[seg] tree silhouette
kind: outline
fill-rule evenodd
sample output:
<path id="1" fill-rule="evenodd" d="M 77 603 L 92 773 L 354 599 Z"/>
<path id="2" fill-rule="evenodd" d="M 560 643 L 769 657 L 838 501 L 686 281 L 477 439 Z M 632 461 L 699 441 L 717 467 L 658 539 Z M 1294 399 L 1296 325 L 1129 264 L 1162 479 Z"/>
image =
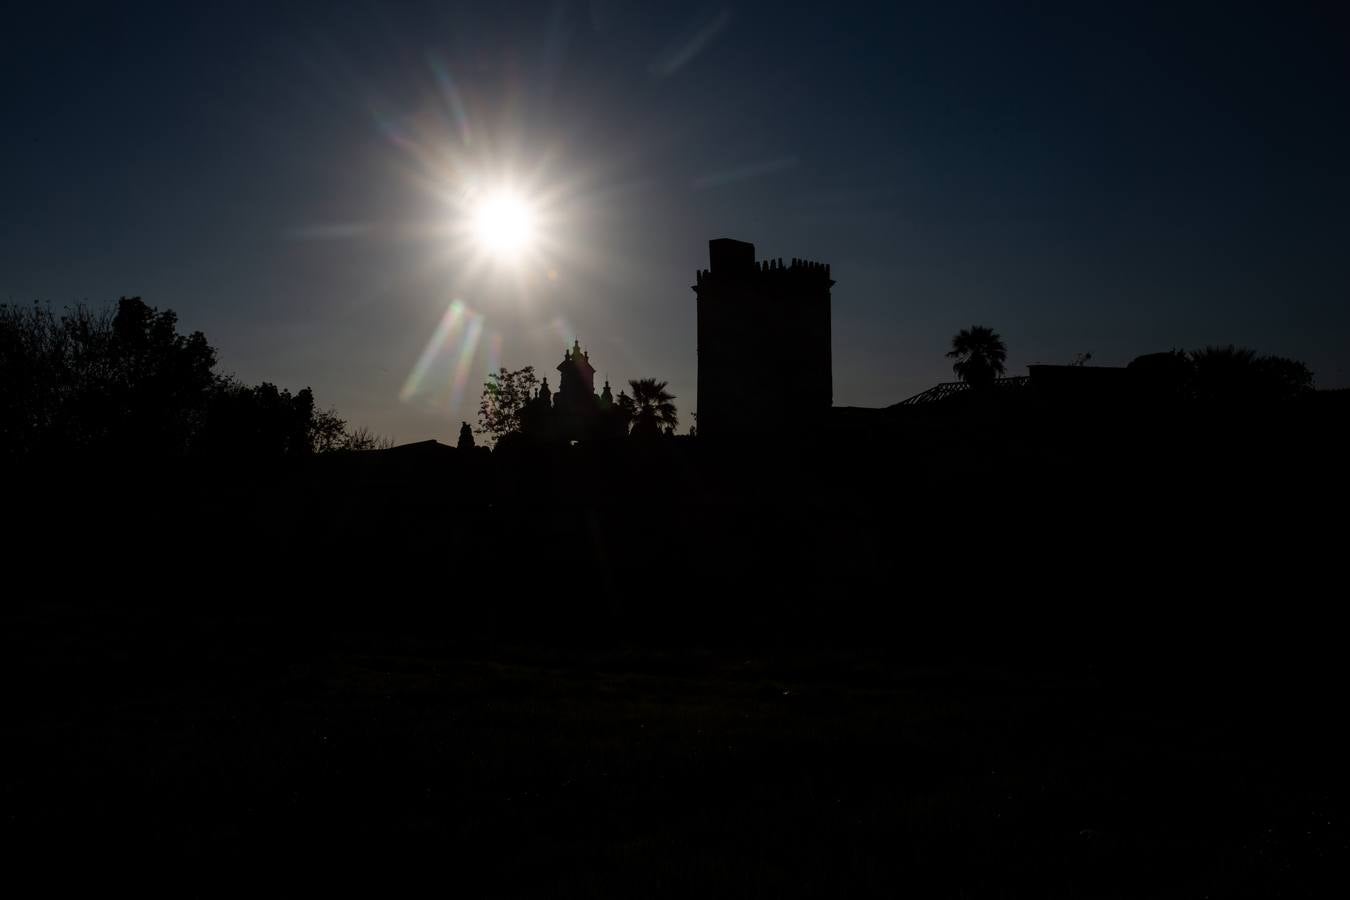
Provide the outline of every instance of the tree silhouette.
<path id="1" fill-rule="evenodd" d="M 667 382 L 648 379 L 630 380 L 629 385 L 633 392 L 631 399 L 621 392 L 619 403 L 627 405 L 627 412 L 632 423 L 632 436 L 657 436 L 665 429 L 672 429 L 678 425 L 676 405 L 672 402 L 676 398 L 666 390 Z"/>
<path id="2" fill-rule="evenodd" d="M 334 410 L 318 410 L 308 387 L 294 395 L 271 384 L 249 387 L 214 371 L 217 355 L 202 333 L 178 334 L 176 313 L 151 307 L 136 297 L 119 299 L 115 312 L 77 306 L 58 316 L 49 307 L 0 305 L 0 456 L 99 451 L 151 457 L 225 453 L 255 456 L 294 456 L 351 447 L 353 436 Z"/>
<path id="3" fill-rule="evenodd" d="M 178 335 L 176 313 L 152 309 L 139 298 L 122 297 L 114 313 L 77 306 L 58 317 L 49 307 L 0 306 L 0 417 L 0 431 L 6 451 L 16 455 L 47 451 L 110 451 L 132 453 L 183 454 L 193 449 L 218 377 L 212 372 L 217 356 L 199 331 L 188 336 Z"/>
<path id="4" fill-rule="evenodd" d="M 1189 354 L 1196 398 L 1203 401 L 1223 403 L 1287 399 L 1312 389 L 1313 375 L 1306 365 L 1298 361 L 1281 357 L 1259 355 L 1251 348 L 1227 345 L 1206 347 Z"/>
<path id="5" fill-rule="evenodd" d="M 976 325 L 958 332 L 952 339 L 952 348 L 945 356 L 955 359 L 953 369 L 959 380 L 966 382 L 973 388 L 983 388 L 993 385 L 994 379 L 1005 372 L 1006 346 L 998 334 L 988 327 Z"/>
<path id="6" fill-rule="evenodd" d="M 1257 362 L 1269 391 L 1277 397 L 1297 396 L 1313 390 L 1314 375 L 1304 362 L 1282 357 L 1267 355 L 1259 358 Z"/>
<path id="7" fill-rule="evenodd" d="M 358 429 L 354 432 L 349 430 L 346 422 L 337 413 L 335 409 L 314 410 L 309 425 L 309 439 L 312 452 L 321 453 L 347 449 L 366 449 L 363 445 L 368 439 L 373 442 L 374 438 L 365 428 Z"/>
<path id="8" fill-rule="evenodd" d="M 359 451 L 383 449 L 390 449 L 395 445 L 393 439 L 376 433 L 363 425 L 354 429 L 344 431 L 343 440 L 336 449 Z"/>
<path id="9" fill-rule="evenodd" d="M 534 397 L 540 384 L 531 365 L 513 371 L 502 368 L 496 373 L 491 373 L 485 383 L 480 403 L 478 433 L 490 435 L 494 440 L 499 440 L 506 435 L 521 430 L 521 412 Z"/>
<path id="10" fill-rule="evenodd" d="M 305 456 L 315 451 L 315 412 L 312 391 L 307 387 L 293 395 L 287 390 L 267 382 L 251 387 L 223 378 L 213 398 L 200 445 L 209 453 L 252 458 Z M 339 449 L 342 443 L 336 436 L 324 433 L 325 450 Z"/>

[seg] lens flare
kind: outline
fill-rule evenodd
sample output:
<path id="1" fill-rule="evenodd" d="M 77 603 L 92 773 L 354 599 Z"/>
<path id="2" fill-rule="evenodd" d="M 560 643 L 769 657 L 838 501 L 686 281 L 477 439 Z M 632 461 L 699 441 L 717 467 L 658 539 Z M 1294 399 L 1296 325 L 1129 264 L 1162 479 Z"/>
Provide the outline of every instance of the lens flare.
<path id="1" fill-rule="evenodd" d="M 478 342 L 483 329 L 484 322 L 482 316 L 473 316 L 469 322 L 462 340 L 452 379 L 450 405 L 452 409 L 458 409 L 463 398 L 473 364 Z"/>
<path id="2" fill-rule="evenodd" d="M 457 408 L 464 394 L 485 324 L 484 316 L 470 309 L 460 300 L 452 301 L 400 391 L 400 399 L 406 403 L 418 394 L 435 393 L 436 380 L 430 377 L 433 371 L 442 372 L 448 370 L 448 377 L 445 383 L 449 390 L 451 408 Z"/>

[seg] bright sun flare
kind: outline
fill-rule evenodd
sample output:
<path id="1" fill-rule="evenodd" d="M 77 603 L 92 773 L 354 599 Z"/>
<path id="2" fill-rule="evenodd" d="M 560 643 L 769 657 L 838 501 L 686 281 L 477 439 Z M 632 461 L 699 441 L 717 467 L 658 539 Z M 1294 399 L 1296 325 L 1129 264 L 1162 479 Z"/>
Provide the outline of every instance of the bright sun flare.
<path id="1" fill-rule="evenodd" d="M 477 241 L 487 252 L 500 259 L 517 259 L 530 250 L 534 240 L 536 225 L 536 214 L 530 204 L 517 194 L 506 190 L 500 190 L 484 197 L 476 204 L 472 214 L 472 230 Z"/>

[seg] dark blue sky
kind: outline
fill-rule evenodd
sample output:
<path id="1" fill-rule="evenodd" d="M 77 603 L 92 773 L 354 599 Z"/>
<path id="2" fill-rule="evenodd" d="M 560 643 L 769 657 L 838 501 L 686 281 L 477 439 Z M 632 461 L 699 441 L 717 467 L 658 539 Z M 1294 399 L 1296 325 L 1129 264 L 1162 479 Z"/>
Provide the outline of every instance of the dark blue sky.
<path id="1" fill-rule="evenodd" d="M 5 140 L 0 143 L 0 301 L 106 302 L 137 293 L 209 336 L 227 372 L 315 392 L 350 419 L 402 440 L 452 439 L 461 419 L 472 420 L 487 367 L 533 364 L 549 373 L 575 335 L 615 382 L 648 375 L 669 379 L 688 424 L 696 373 L 693 279 L 712 236 L 754 241 L 762 256 L 807 257 L 833 264 L 835 404 L 887 405 L 952 376 L 942 352 L 958 327 L 987 323 L 1008 341 L 1010 372 L 1090 351 L 1100 364 L 1120 364 L 1145 351 L 1233 342 L 1306 360 L 1324 388 L 1350 385 L 1350 77 L 1345 23 L 1278 4 L 1150 9 L 1140 4 L 876 5 L 532 3 L 276 4 L 265 10 L 40 5 L 8 15 L 0 39 Z M 453 226 L 458 181 L 505 176 L 530 183 L 546 205 L 548 250 L 518 273 L 473 269 Z"/>

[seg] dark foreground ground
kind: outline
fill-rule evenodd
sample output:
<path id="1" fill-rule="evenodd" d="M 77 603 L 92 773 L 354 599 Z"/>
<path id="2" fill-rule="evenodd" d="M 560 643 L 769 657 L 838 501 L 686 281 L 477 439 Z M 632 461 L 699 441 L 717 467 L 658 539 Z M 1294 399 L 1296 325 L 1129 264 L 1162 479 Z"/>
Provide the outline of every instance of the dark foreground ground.
<path id="1" fill-rule="evenodd" d="M 262 645 L 245 635 L 266 622 L 186 622 L 175 648 L 146 648 L 135 636 L 148 625 L 139 615 L 68 618 L 54 609 L 20 624 L 35 638 L 6 727 L 6 844 L 15 862 L 46 859 L 52 888 L 102 880 L 105 853 L 141 869 L 142 887 L 187 862 L 196 875 L 157 883 L 175 892 L 210 894 L 279 864 L 287 874 L 267 883 L 294 892 L 432 880 L 476 895 L 735 896 L 1339 896 L 1350 837 L 1339 771 L 1345 757 L 1323 743 L 1328 733 L 1261 697 L 1214 706 L 1209 693 L 1112 683 L 1088 671 L 1016 671 L 966 660 L 935 666 L 908 665 L 883 653 L 806 653 L 760 647 L 571 652 L 535 647 L 465 646 L 430 638 L 330 634 L 302 653 Z"/>
<path id="2" fill-rule="evenodd" d="M 28 498 L 22 535 L 11 536 L 3 627 L 7 698 L 2 728 L 4 847 L 51 886 L 108 884 L 110 865 L 134 870 L 137 889 L 179 894 L 360 892 L 414 883 L 471 896 L 733 896 L 1112 897 L 1344 896 L 1350 840 L 1345 767 L 1342 602 L 1344 484 L 1334 445 L 1288 455 L 1199 453 L 1125 465 L 1084 464 L 1078 451 L 972 454 L 952 468 L 953 443 L 914 441 L 769 464 L 757 456 L 712 461 L 690 448 L 470 460 L 431 450 L 285 469 L 124 469 L 93 486 L 69 469 L 68 490 Z"/>

